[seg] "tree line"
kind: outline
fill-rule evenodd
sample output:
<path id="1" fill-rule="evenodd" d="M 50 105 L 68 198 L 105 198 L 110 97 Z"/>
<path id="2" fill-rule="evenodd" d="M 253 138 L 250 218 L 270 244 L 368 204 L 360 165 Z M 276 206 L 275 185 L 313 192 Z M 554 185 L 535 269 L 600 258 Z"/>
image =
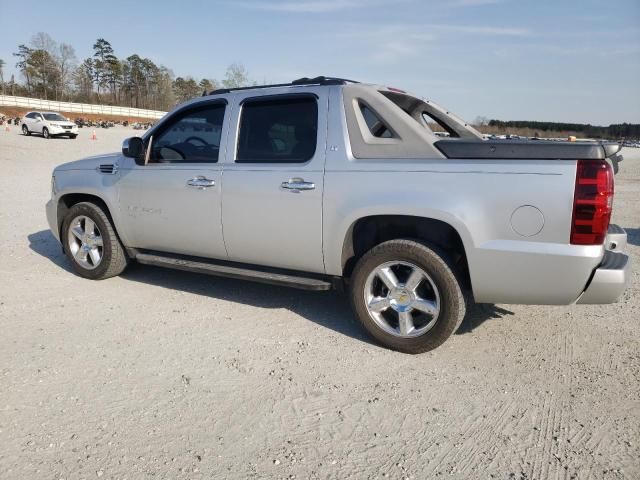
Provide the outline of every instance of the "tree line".
<path id="1" fill-rule="evenodd" d="M 4 76 L 5 59 L 0 59 L 0 87 L 3 94 L 32 97 L 51 100 L 114 105 L 157 110 L 168 110 L 176 104 L 220 87 L 229 88 L 245 86 L 256 83 L 249 80 L 246 68 L 240 64 L 233 64 L 227 67 L 225 78 L 219 81 L 207 78 L 197 79 L 191 76 L 175 76 L 172 69 L 136 54 L 123 58 L 118 57 L 109 41 L 103 38 L 97 39 L 93 45 L 93 55 L 81 61 L 77 57 L 73 46 L 66 43 L 58 43 L 46 33 L 40 32 L 31 38 L 29 44 L 20 44 L 13 56 L 21 78 L 16 80 L 14 75 L 6 82 Z"/>
<path id="2" fill-rule="evenodd" d="M 566 132 L 577 133 L 588 138 L 604 138 L 608 139 L 627 138 L 640 138 L 640 124 L 632 124 L 628 123 L 616 124 L 612 124 L 608 126 L 595 126 L 588 124 L 550 122 L 530 121 L 502 121 L 493 119 L 487 122 L 488 127 L 492 127 L 504 130 L 515 129 L 531 129 L 540 132 Z"/>

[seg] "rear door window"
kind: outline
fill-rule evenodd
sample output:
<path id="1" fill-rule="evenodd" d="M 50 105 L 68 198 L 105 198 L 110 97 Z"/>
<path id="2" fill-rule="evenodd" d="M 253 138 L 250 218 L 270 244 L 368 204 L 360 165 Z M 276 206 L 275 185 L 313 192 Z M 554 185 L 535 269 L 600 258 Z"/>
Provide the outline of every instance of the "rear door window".
<path id="1" fill-rule="evenodd" d="M 236 163 L 305 163 L 315 155 L 317 140 L 318 118 L 318 109 L 316 97 L 308 95 L 253 99 L 245 101 L 242 106 L 236 159 Z"/>

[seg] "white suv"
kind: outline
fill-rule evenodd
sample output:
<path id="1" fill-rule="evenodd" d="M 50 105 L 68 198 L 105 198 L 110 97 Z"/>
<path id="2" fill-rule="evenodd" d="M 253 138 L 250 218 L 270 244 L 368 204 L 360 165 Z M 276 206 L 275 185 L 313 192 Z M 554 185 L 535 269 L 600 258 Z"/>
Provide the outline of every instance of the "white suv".
<path id="1" fill-rule="evenodd" d="M 67 136 L 74 139 L 78 136 L 78 129 L 77 125 L 58 113 L 54 112 L 29 112 L 22 118 L 22 130 L 23 134 L 28 136 L 32 133 L 36 133 L 40 134 L 45 138 L 49 138 L 59 136 Z"/>

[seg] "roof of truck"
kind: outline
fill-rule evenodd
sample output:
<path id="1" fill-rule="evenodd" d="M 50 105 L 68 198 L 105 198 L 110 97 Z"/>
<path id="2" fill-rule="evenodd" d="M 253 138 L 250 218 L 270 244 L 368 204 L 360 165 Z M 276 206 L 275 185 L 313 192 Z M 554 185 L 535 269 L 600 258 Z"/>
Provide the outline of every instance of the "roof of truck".
<path id="1" fill-rule="evenodd" d="M 354 84 L 361 83 L 356 81 L 347 79 L 327 76 L 318 76 L 313 78 L 305 77 L 294 80 L 289 83 L 258 85 L 243 87 L 217 89 L 209 92 L 204 91 L 203 96 L 208 95 L 212 95 L 223 94 L 235 91 L 259 89 L 279 87 L 297 86 L 306 85 L 345 85 L 350 83 Z"/>

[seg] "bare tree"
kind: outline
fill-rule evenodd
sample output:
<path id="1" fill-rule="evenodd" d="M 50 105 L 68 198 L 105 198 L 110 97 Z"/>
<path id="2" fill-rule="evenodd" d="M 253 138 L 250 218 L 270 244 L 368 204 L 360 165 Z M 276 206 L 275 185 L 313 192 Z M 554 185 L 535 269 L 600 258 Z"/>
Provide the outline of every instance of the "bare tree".
<path id="1" fill-rule="evenodd" d="M 54 97 L 57 101 L 61 88 L 61 77 L 59 67 L 59 54 L 57 42 L 48 34 L 44 32 L 39 32 L 31 37 L 31 45 L 33 48 L 33 52 L 31 56 L 32 63 L 36 70 L 38 76 L 42 83 L 42 93 L 46 99 L 50 87 L 53 91 Z"/>
<path id="2" fill-rule="evenodd" d="M 5 61 L 2 59 L 0 59 L 0 85 L 2 88 L 2 93 L 4 96 L 5 92 L 4 75 L 3 70 L 5 65 Z"/>
<path id="3" fill-rule="evenodd" d="M 489 124 L 489 120 L 487 117 L 483 116 L 477 116 L 474 121 L 473 124 L 476 126 L 486 126 Z"/>
<path id="4" fill-rule="evenodd" d="M 58 44 L 48 33 L 40 32 L 32 36 L 28 45 L 20 44 L 15 54 L 16 66 L 24 80 L 24 84 L 4 83 L 3 75 L 4 62 L 0 63 L 0 80 L 2 91 L 10 89 L 24 95 L 88 102 L 102 102 L 146 108 L 169 110 L 178 101 L 183 101 L 222 87 L 230 88 L 257 85 L 249 79 L 247 69 L 241 64 L 235 63 L 227 67 L 224 80 L 220 82 L 210 78 L 196 79 L 190 76 L 180 76 L 176 78 L 171 70 L 135 53 L 124 59 L 118 59 L 110 43 L 105 38 L 98 38 L 93 45 L 92 56 L 79 63 L 72 45 L 65 43 Z"/>
<path id="5" fill-rule="evenodd" d="M 58 46 L 56 41 L 48 34 L 44 32 L 39 32 L 32 36 L 30 43 L 32 47 L 36 50 L 42 50 L 47 52 L 52 56 L 56 55 Z"/>
<path id="6" fill-rule="evenodd" d="M 62 42 L 59 47 L 59 52 L 57 58 L 62 94 L 63 95 L 69 89 L 71 78 L 71 73 L 76 69 L 77 59 L 74 48 L 70 45 Z"/>
<path id="7" fill-rule="evenodd" d="M 226 73 L 225 79 L 222 81 L 222 85 L 226 88 L 235 88 L 239 87 L 248 86 L 249 82 L 248 73 L 246 69 L 242 64 L 237 64 L 235 63 L 228 66 Z"/>

